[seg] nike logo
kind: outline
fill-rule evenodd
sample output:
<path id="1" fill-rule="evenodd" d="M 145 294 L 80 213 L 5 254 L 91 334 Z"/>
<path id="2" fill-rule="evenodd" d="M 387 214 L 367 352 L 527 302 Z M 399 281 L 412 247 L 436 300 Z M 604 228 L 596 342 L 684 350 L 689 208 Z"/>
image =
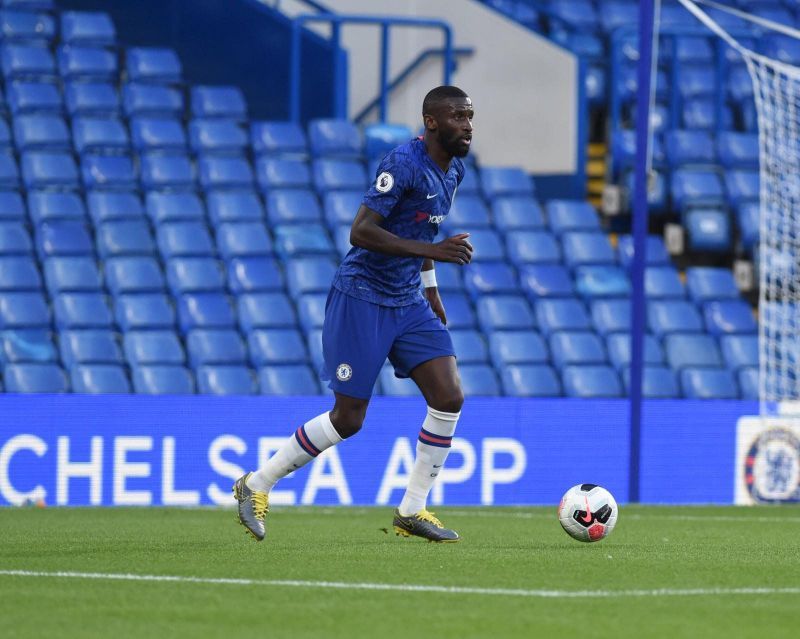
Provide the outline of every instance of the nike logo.
<path id="1" fill-rule="evenodd" d="M 436 194 L 428 194 L 426 195 L 426 199 L 432 199 L 438 196 L 438 193 L 434 193 Z"/>
<path id="2" fill-rule="evenodd" d="M 433 468 L 440 468 L 443 466 L 439 465 L 433 465 Z"/>
<path id="3" fill-rule="evenodd" d="M 581 517 L 582 520 L 586 523 L 590 523 L 592 520 L 592 512 L 589 505 L 588 498 L 585 498 L 586 508 L 586 515 Z"/>

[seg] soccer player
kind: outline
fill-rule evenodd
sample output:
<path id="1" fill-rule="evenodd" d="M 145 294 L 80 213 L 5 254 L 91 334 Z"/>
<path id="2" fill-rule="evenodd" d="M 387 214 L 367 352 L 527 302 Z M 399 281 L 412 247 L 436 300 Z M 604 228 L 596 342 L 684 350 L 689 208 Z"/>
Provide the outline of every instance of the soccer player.
<path id="1" fill-rule="evenodd" d="M 465 92 L 455 86 L 440 86 L 428 92 L 423 103 L 424 135 L 394 149 L 381 161 L 375 182 L 366 193 L 352 225 L 350 239 L 353 247 L 339 266 L 328 297 L 322 335 L 325 374 L 335 395 L 335 407 L 300 426 L 261 468 L 238 479 L 232 488 L 238 503 L 238 520 L 258 542 L 264 538 L 269 492 L 278 480 L 311 461 L 326 449 L 357 433 L 361 428 L 376 379 L 388 355 L 397 376 L 413 378 L 429 406 L 418 438 L 415 461 L 404 497 L 394 513 L 393 528 L 398 535 L 420 537 L 437 542 L 457 542 L 460 535 L 446 527 L 426 509 L 427 497 L 447 456 L 463 402 L 463 398 L 452 341 L 446 327 L 446 314 L 437 289 L 434 267 L 436 261 L 465 265 L 471 261 L 473 249 L 466 233 L 433 242 L 439 226 L 448 215 L 455 192 L 465 173 L 462 158 L 468 154 L 472 139 L 473 104 Z"/>

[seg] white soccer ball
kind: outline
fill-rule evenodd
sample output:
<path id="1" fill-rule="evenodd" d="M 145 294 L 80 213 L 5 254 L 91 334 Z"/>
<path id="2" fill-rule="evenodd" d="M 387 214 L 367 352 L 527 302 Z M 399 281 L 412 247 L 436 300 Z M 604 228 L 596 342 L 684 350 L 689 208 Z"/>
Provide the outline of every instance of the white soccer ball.
<path id="1" fill-rule="evenodd" d="M 593 484 L 582 484 L 574 486 L 567 491 L 562 498 L 558 510 L 559 521 L 564 530 L 574 539 L 584 542 L 596 542 L 608 536 L 614 529 L 618 514 L 618 507 L 614 498 L 608 490 Z"/>

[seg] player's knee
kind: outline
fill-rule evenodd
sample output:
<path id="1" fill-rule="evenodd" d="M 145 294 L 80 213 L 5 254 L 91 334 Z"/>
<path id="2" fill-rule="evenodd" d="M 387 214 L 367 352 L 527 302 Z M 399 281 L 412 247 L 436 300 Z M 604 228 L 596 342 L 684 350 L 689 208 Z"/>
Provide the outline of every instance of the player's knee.
<path id="1" fill-rule="evenodd" d="M 433 399 L 435 400 L 430 404 L 432 408 L 443 412 L 456 413 L 460 412 L 464 402 L 464 397 L 463 392 L 459 386 L 447 392 Z"/>
<path id="2" fill-rule="evenodd" d="M 362 427 L 366 412 L 366 407 L 342 407 L 337 405 L 331 412 L 330 416 L 332 424 L 340 436 L 346 439 L 356 434 Z"/>

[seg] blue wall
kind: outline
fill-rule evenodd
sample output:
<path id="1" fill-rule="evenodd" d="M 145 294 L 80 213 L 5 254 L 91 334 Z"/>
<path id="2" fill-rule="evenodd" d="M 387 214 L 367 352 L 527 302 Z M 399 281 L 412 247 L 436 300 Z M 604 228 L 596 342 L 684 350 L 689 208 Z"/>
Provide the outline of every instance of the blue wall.
<path id="1" fill-rule="evenodd" d="M 290 21 L 281 14 L 254 0 L 56 0 L 60 10 L 92 10 L 108 12 L 114 21 L 120 42 L 125 46 L 169 46 L 176 49 L 183 65 L 186 79 L 193 84 L 232 84 L 242 87 L 248 102 L 251 117 L 255 119 L 288 119 L 288 105 Z M 334 51 L 326 41 L 306 31 L 303 46 L 303 119 L 332 116 L 333 112 L 333 69 Z"/>
<path id="2" fill-rule="evenodd" d="M 196 504 L 231 503 L 229 489 L 236 476 L 259 465 L 259 448 L 266 459 L 270 445 L 281 441 L 303 422 L 331 407 L 329 398 L 85 396 L 4 396 L 0 402 L 0 504 L 17 503 L 20 495 L 43 496 L 48 504 Z M 589 482 L 604 485 L 623 503 L 628 500 L 628 403 L 623 400 L 545 400 L 470 398 L 456 432 L 457 441 L 447 463 L 443 499 L 445 504 L 556 504 L 565 490 L 575 484 Z M 753 402 L 672 401 L 647 401 L 644 412 L 641 495 L 645 503 L 732 503 L 734 491 L 734 449 L 737 417 L 758 412 Z M 281 482 L 275 503 L 360 504 L 396 503 L 400 498 L 425 409 L 421 399 L 375 397 L 364 428 L 359 434 Z"/>

